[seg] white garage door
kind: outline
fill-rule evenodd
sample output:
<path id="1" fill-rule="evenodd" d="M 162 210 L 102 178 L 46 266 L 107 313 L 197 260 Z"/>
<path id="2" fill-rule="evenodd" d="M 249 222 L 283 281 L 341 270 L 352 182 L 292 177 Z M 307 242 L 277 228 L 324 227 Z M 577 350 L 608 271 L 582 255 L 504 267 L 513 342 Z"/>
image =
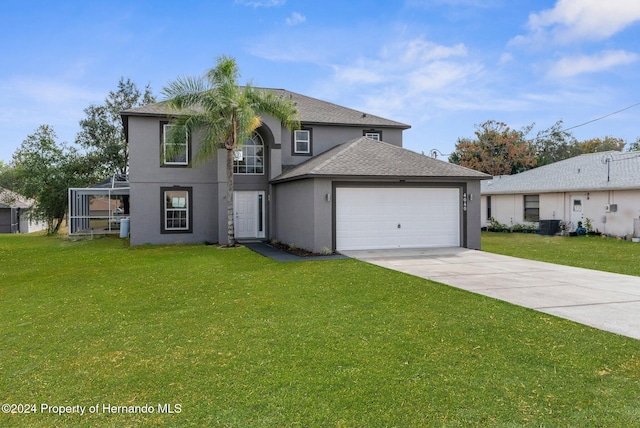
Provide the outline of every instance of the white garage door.
<path id="1" fill-rule="evenodd" d="M 336 250 L 437 247 L 460 247 L 460 189 L 444 188 L 341 188 L 336 188 Z"/>

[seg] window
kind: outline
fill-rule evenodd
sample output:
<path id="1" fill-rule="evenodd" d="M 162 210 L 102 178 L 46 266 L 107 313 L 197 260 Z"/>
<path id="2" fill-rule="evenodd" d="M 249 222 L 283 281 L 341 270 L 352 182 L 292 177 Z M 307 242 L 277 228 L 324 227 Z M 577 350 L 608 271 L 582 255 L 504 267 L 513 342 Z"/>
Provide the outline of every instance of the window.
<path id="1" fill-rule="evenodd" d="M 381 141 L 382 139 L 382 132 L 377 130 L 367 130 L 363 131 L 363 136 L 374 140 Z"/>
<path id="2" fill-rule="evenodd" d="M 582 200 L 580 199 L 574 199 L 573 202 L 573 211 L 576 212 L 582 212 Z"/>
<path id="3" fill-rule="evenodd" d="M 487 219 L 492 218 L 492 208 L 491 206 L 492 200 L 491 196 L 487 196 L 486 200 L 487 214 Z"/>
<path id="4" fill-rule="evenodd" d="M 180 187 L 161 187 L 162 209 L 162 220 L 161 233 L 192 233 L 192 202 L 191 200 L 192 188 Z"/>
<path id="5" fill-rule="evenodd" d="M 264 143 L 261 136 L 257 133 L 254 133 L 253 136 L 245 141 L 241 148 L 234 152 L 234 174 L 264 174 Z"/>
<path id="6" fill-rule="evenodd" d="M 295 130 L 294 133 L 293 150 L 293 154 L 306 155 L 311 154 L 311 129 L 302 129 L 300 130 Z"/>
<path id="7" fill-rule="evenodd" d="M 182 137 L 174 134 L 172 131 L 176 126 L 174 125 L 164 122 L 161 125 L 161 143 L 162 165 L 169 166 L 189 166 L 190 154 L 189 140 L 186 134 Z"/>
<path id="8" fill-rule="evenodd" d="M 524 195 L 524 221 L 533 222 L 538 222 L 540 217 L 539 216 L 539 195 Z"/>

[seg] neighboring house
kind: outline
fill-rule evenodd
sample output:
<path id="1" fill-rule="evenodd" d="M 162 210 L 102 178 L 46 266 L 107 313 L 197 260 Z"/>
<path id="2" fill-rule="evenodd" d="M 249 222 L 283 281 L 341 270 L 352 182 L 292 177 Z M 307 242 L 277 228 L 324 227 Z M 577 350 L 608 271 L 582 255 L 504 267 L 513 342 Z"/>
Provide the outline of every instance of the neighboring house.
<path id="1" fill-rule="evenodd" d="M 35 202 L 7 189 L 0 188 L 0 233 L 29 233 L 47 229 L 46 222 L 32 219 L 30 211 Z"/>
<path id="2" fill-rule="evenodd" d="M 263 124 L 235 155 L 234 198 L 235 234 L 237 239 L 271 239 L 316 252 L 353 249 L 450 246 L 480 248 L 480 180 L 490 178 L 485 174 L 437 160 L 402 148 L 402 132 L 410 127 L 404 124 L 280 89 L 267 89 L 279 96 L 288 98 L 297 104 L 302 128 L 291 133 L 271 116 L 263 116 Z M 192 161 L 199 147 L 197 134 L 186 137 L 180 153 L 165 157 L 165 136 L 170 125 L 169 110 L 164 102 L 124 111 L 122 115 L 130 151 L 130 198 L 131 244 L 212 242 L 226 244 L 227 234 L 225 151 L 220 149 L 216 158 L 202 164 Z"/>
<path id="3" fill-rule="evenodd" d="M 640 152 L 621 152 L 611 151 L 582 155 L 513 175 L 495 177 L 491 180 L 482 182 L 482 225 L 487 226 L 489 216 L 508 226 L 516 224 L 534 224 L 542 220 L 559 220 L 565 223 L 569 230 L 576 230 L 579 221 L 585 227 L 588 219 L 593 230 L 616 236 L 626 236 L 634 233 L 634 224 L 640 215 Z"/>

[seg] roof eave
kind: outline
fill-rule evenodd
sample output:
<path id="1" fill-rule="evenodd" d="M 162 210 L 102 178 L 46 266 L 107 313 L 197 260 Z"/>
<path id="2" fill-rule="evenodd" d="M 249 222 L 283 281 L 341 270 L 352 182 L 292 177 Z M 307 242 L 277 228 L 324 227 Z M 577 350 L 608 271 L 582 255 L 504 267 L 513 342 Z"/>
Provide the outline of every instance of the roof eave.
<path id="1" fill-rule="evenodd" d="M 556 193 L 585 192 L 608 191 L 627 191 L 640 190 L 640 185 L 633 187 L 624 187 L 620 186 L 610 187 L 595 187 L 573 188 L 545 189 L 524 189 L 502 190 L 493 191 L 489 190 L 482 190 L 482 195 L 496 195 L 519 194 L 533 194 Z"/>
<path id="2" fill-rule="evenodd" d="M 269 181 L 272 184 L 276 184 L 307 179 L 315 179 L 315 178 L 336 180 L 355 181 L 360 180 L 373 182 L 377 181 L 418 182 L 456 182 L 479 181 L 484 179 L 480 177 L 464 176 L 423 176 L 391 175 L 358 175 L 336 174 L 322 174 L 308 173 L 289 177 L 279 178 L 277 177 Z"/>
<path id="3" fill-rule="evenodd" d="M 312 125 L 333 126 L 356 127 L 371 127 L 389 129 L 399 129 L 406 130 L 411 128 L 411 126 L 407 124 L 400 123 L 396 124 L 385 124 L 363 123 L 355 123 L 333 122 L 309 121 L 305 120 L 301 120 L 301 125 Z"/>

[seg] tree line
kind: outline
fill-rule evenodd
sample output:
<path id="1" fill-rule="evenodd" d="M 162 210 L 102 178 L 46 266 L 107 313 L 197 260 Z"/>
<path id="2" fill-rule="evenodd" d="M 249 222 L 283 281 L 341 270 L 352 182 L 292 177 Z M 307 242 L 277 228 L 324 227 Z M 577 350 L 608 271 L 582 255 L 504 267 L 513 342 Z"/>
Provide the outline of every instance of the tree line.
<path id="1" fill-rule="evenodd" d="M 77 134 L 74 144 L 60 143 L 53 127 L 45 124 L 39 126 L 34 132 L 26 138 L 14 153 L 11 161 L 8 165 L 0 161 L 0 188 L 4 188 L 36 201 L 30 214 L 34 218 L 46 221 L 49 234 L 57 233 L 61 226 L 67 210 L 67 190 L 71 187 L 88 187 L 114 174 L 127 174 L 129 151 L 120 114 L 123 110 L 155 102 L 151 89 L 148 84 L 142 92 L 129 78 L 121 78 L 115 90 L 109 92 L 103 104 L 93 104 L 84 109 L 85 117 L 79 121 L 81 131 Z"/>
<path id="2" fill-rule="evenodd" d="M 609 136 L 579 141 L 568 131 L 563 129 L 563 123 L 561 119 L 549 128 L 538 132 L 534 138 L 528 137 L 534 126 L 533 124 L 517 130 L 511 128 L 505 123 L 493 120 L 489 120 L 476 126 L 475 136 L 470 138 L 458 138 L 454 151 L 449 157 L 449 162 L 492 175 L 507 175 L 514 174 L 583 154 L 601 152 L 613 150 L 622 151 L 627 144 L 623 139 Z M 626 147 L 628 151 L 635 151 L 640 150 L 640 137 Z"/>

